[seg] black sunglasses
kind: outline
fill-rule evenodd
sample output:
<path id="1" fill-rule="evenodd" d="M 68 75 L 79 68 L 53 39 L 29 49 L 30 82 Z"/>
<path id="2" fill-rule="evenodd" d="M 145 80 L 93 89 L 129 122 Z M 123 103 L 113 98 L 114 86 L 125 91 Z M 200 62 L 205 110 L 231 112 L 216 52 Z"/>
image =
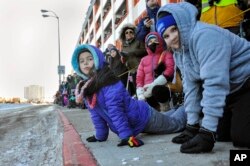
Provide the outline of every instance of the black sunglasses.
<path id="1" fill-rule="evenodd" d="M 135 33 L 132 31 L 126 31 L 125 34 L 130 34 L 128 33 L 133 34 Z"/>

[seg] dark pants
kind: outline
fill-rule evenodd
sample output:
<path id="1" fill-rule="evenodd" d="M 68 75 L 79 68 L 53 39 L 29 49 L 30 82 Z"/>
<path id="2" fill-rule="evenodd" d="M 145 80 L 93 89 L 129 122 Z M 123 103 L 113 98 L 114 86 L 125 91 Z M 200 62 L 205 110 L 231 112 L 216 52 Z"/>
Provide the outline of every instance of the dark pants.
<path id="1" fill-rule="evenodd" d="M 239 35 L 240 31 L 240 27 L 229 27 L 224 29 L 227 29 L 231 32 L 237 35 Z"/>
<path id="2" fill-rule="evenodd" d="M 226 106 L 225 108 L 223 117 L 220 119 L 217 131 L 217 137 L 218 141 L 227 141 L 231 138 L 234 146 L 245 147 L 246 147 L 250 148 L 250 79 L 248 79 L 248 80 L 240 90 L 228 96 L 226 102 Z"/>

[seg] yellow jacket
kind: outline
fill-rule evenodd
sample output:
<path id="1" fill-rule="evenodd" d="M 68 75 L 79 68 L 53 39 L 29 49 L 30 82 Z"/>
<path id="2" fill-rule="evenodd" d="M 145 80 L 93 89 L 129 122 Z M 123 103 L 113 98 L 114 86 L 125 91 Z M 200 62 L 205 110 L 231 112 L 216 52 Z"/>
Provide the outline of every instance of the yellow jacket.
<path id="1" fill-rule="evenodd" d="M 215 2 L 213 6 L 209 6 L 208 1 L 209 0 L 202 0 L 202 11 L 200 20 L 207 23 L 212 24 L 218 25 L 223 28 L 225 28 L 239 26 L 240 23 L 243 19 L 243 14 L 236 16 L 237 15 L 241 12 L 243 11 L 236 6 L 237 4 L 237 0 L 220 0 L 219 4 Z M 234 17 L 234 18 L 229 20 L 227 19 L 231 18 Z"/>

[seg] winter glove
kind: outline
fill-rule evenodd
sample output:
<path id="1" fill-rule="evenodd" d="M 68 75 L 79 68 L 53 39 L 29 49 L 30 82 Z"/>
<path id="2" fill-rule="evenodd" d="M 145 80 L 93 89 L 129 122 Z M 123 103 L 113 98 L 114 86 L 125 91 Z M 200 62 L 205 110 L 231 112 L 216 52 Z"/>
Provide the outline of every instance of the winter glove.
<path id="1" fill-rule="evenodd" d="M 182 144 L 188 141 L 194 137 L 195 137 L 196 133 L 197 135 L 199 131 L 199 124 L 191 125 L 187 124 L 186 127 L 186 129 L 179 135 L 173 138 L 172 141 L 173 143 Z"/>
<path id="2" fill-rule="evenodd" d="M 152 90 L 154 86 L 159 85 L 165 85 L 167 82 L 166 78 L 164 77 L 166 76 L 161 75 L 159 76 L 150 84 L 145 85 L 144 88 L 145 90 L 144 95 L 147 99 L 148 98 L 152 96 Z"/>
<path id="3" fill-rule="evenodd" d="M 107 141 L 105 140 L 107 139 L 103 140 L 100 140 L 96 139 L 96 137 L 94 135 L 89 137 L 85 140 L 87 141 L 90 142 L 98 142 L 96 141 L 101 142 Z"/>
<path id="4" fill-rule="evenodd" d="M 186 142 L 181 145 L 180 151 L 183 153 L 196 153 L 211 152 L 214 146 L 215 141 L 215 137 L 216 133 L 211 131 L 204 128 L 200 128 L 199 133 L 193 138 Z"/>
<path id="5" fill-rule="evenodd" d="M 138 87 L 136 90 L 136 92 L 138 100 L 145 100 L 145 97 L 143 93 L 144 93 L 144 89 L 142 87 Z"/>
<path id="6" fill-rule="evenodd" d="M 116 145 L 119 146 L 123 146 L 128 145 L 130 147 L 138 147 L 144 145 L 144 142 L 138 139 L 133 136 L 132 136 L 127 139 L 122 139 L 120 143 Z"/>
<path id="7" fill-rule="evenodd" d="M 162 63 L 159 63 L 157 67 L 154 69 L 155 77 L 157 77 L 161 75 L 165 70 L 166 68 L 166 64 L 165 66 L 164 62 L 160 62 Z"/>
<path id="8" fill-rule="evenodd" d="M 89 80 L 85 82 L 86 81 L 80 81 L 77 85 L 75 91 L 76 103 L 78 103 L 82 104 L 83 102 L 84 91 L 85 89 L 92 80 L 93 79 L 89 79 Z"/>
<path id="9" fill-rule="evenodd" d="M 75 92 L 75 99 L 76 103 L 82 103 L 83 99 L 83 89 L 82 88 L 84 83 L 85 82 L 81 81 L 76 85 Z"/>
<path id="10" fill-rule="evenodd" d="M 94 135 L 89 137 L 86 139 L 88 142 L 97 142 L 99 140 L 96 139 Z"/>

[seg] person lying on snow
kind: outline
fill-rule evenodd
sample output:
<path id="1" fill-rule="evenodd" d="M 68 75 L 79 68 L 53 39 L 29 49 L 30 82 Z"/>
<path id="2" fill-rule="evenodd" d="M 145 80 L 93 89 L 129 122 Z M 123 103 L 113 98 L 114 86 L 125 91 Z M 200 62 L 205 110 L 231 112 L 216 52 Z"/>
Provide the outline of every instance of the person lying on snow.
<path id="1" fill-rule="evenodd" d="M 144 144 L 143 141 L 135 137 L 140 133 L 167 134 L 181 131 L 185 128 L 186 120 L 186 115 L 183 107 L 179 107 L 178 109 L 169 111 L 165 113 L 161 113 L 151 107 L 144 101 L 142 101 L 132 98 L 120 80 L 110 69 L 104 59 L 103 53 L 97 48 L 95 46 L 84 44 L 76 47 L 72 57 L 72 65 L 77 74 L 83 78 L 84 84 L 81 88 L 81 90 L 76 92 L 76 102 L 85 102 L 89 111 L 90 111 L 92 121 L 95 128 L 95 135 L 91 136 L 86 140 L 89 142 L 106 141 L 109 134 L 109 129 L 118 135 L 121 140 L 117 146 L 122 146 L 127 145 L 131 147 L 138 147 Z M 83 82 L 79 82 L 76 89 L 80 87 Z"/>

